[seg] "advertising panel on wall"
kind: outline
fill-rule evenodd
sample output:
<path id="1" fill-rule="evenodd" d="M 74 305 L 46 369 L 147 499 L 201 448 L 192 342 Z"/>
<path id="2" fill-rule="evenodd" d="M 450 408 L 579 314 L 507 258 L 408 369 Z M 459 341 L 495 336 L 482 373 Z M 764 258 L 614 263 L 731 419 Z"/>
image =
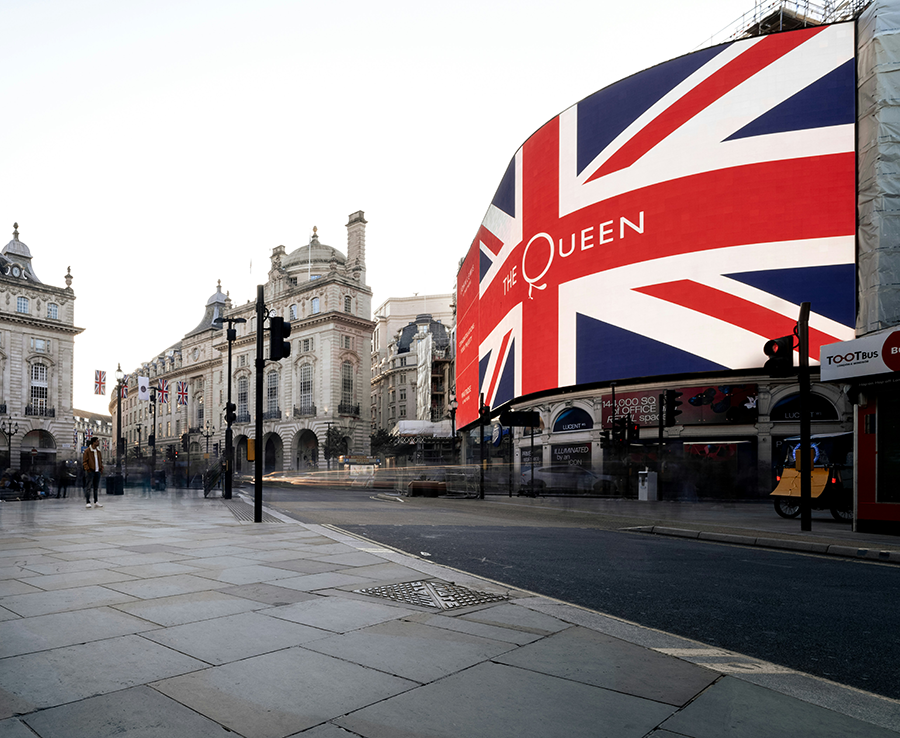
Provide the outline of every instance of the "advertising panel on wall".
<path id="1" fill-rule="evenodd" d="M 682 403 L 678 408 L 682 413 L 676 418 L 679 425 L 756 423 L 758 417 L 757 400 L 759 387 L 755 384 L 739 385 L 697 386 L 675 388 L 682 393 L 680 399 Z M 644 426 L 657 426 L 658 421 L 659 390 L 649 391 L 616 393 L 616 416 L 629 418 L 631 422 Z M 612 394 L 603 396 L 602 418 L 603 428 L 611 428 L 613 415 Z"/>
<path id="2" fill-rule="evenodd" d="M 513 157 L 458 274 L 457 418 L 462 426 L 477 420 L 479 396 L 493 409 L 515 398 L 556 388 L 659 375 L 705 373 L 762 366 L 765 339 L 792 333 L 802 301 L 811 301 L 810 352 L 814 364 L 822 345 L 852 338 L 855 319 L 855 63 L 854 24 L 844 23 L 752 38 L 710 48 L 658 65 L 604 88 L 558 115 L 532 135 Z"/>

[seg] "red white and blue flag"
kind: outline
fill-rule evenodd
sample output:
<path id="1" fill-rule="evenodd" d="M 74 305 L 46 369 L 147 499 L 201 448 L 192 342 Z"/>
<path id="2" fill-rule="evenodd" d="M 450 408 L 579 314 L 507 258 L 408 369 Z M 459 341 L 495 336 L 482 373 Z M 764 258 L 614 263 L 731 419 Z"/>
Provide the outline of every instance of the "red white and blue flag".
<path id="1" fill-rule="evenodd" d="M 182 406 L 186 406 L 188 402 L 188 395 L 187 382 L 179 381 L 177 384 L 177 405 Z"/>
<path id="2" fill-rule="evenodd" d="M 93 431 L 91 427 L 89 427 L 85 429 L 84 433 L 85 443 L 87 444 L 93 437 Z"/>
<path id="3" fill-rule="evenodd" d="M 128 397 L 128 388 L 127 384 L 129 379 L 129 375 L 127 374 L 123 376 L 121 387 L 121 396 L 123 399 Z"/>
<path id="4" fill-rule="evenodd" d="M 476 419 L 480 395 L 491 408 L 517 397 L 560 387 L 658 375 L 709 372 L 762 366 L 764 340 L 793 332 L 801 302 L 810 301 L 810 360 L 815 362 L 821 345 L 854 337 L 855 316 L 855 42 L 852 22 L 758 37 L 699 51 L 631 76 L 586 98 L 539 129 L 517 152 L 501 182 L 458 276 L 457 379 L 458 419 L 462 426 Z"/>
<path id="5" fill-rule="evenodd" d="M 94 393 L 100 395 L 105 395 L 106 387 L 106 371 L 95 370 Z"/>
<path id="6" fill-rule="evenodd" d="M 160 404 L 167 404 L 168 402 L 169 388 L 168 381 L 164 379 L 159 379 L 158 384 L 158 389 L 157 393 L 158 399 Z"/>

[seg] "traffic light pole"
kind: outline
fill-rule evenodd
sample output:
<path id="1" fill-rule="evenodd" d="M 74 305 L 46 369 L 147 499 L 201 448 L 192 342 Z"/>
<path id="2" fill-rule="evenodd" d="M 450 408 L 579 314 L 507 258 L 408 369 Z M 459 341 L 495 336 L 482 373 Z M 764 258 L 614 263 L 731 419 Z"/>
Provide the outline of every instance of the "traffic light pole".
<path id="1" fill-rule="evenodd" d="M 225 434 L 225 463 L 223 487 L 223 499 L 232 499 L 234 459 L 232 424 L 235 420 L 232 399 L 232 347 L 236 337 L 235 324 L 247 322 L 245 318 L 226 318 L 218 317 L 214 322 L 221 324 L 227 324 L 226 334 L 227 346 L 227 402 L 225 412 L 226 427 Z"/>
<path id="2" fill-rule="evenodd" d="M 808 322 L 810 309 L 810 302 L 803 302 L 801 306 L 800 316 L 797 324 L 799 344 L 799 372 L 801 459 L 801 531 L 811 531 L 811 470 L 812 466 L 811 451 L 810 389 Z"/>
<path id="3" fill-rule="evenodd" d="M 263 441 L 263 380 L 265 360 L 264 355 L 264 322 L 266 318 L 266 309 L 264 301 L 264 286 L 260 284 L 257 288 L 256 321 L 256 350 L 255 407 L 255 434 L 256 440 L 254 490 L 254 523 L 262 523 L 262 483 L 264 446 Z"/>

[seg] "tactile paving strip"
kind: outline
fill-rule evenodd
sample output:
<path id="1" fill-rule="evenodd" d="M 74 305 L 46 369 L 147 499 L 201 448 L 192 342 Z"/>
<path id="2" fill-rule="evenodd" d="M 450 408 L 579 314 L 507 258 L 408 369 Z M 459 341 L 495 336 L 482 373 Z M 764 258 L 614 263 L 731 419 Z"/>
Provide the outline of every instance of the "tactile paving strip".
<path id="1" fill-rule="evenodd" d="M 388 599 L 397 602 L 436 609 L 447 610 L 509 600 L 508 595 L 481 592 L 451 583 L 436 581 L 415 581 L 354 590 L 355 593 Z"/>
<path id="2" fill-rule="evenodd" d="M 238 500 L 227 500 L 223 499 L 222 502 L 232 513 L 238 520 L 246 522 L 254 522 L 254 507 Z M 263 512 L 262 519 L 262 523 L 283 523 L 283 521 L 267 513 Z"/>

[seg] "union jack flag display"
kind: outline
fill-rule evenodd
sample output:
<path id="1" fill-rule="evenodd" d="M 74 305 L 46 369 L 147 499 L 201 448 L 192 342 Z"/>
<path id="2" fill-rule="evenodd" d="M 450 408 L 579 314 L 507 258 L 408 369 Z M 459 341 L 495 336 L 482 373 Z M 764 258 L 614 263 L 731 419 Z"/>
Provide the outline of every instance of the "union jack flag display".
<path id="1" fill-rule="evenodd" d="M 91 427 L 87 427 L 84 432 L 85 444 L 87 444 L 93 437 L 93 431 Z"/>
<path id="2" fill-rule="evenodd" d="M 129 379 L 129 375 L 127 374 L 123 376 L 121 388 L 121 396 L 123 399 L 128 397 L 128 388 L 127 383 Z"/>
<path id="3" fill-rule="evenodd" d="M 157 394 L 158 400 L 160 404 L 167 404 L 169 391 L 168 381 L 164 379 L 160 379 L 158 382 L 158 389 Z"/>
<path id="4" fill-rule="evenodd" d="M 462 426 L 477 420 L 480 395 L 491 409 L 521 396 L 560 387 L 670 374 L 705 373 L 762 366 L 766 339 L 792 333 L 802 301 L 811 302 L 809 360 L 816 362 L 821 345 L 852 338 L 855 321 L 855 37 L 852 22 L 746 39 L 696 52 L 631 76 L 592 95 L 557 116 L 530 137 L 512 159 L 458 275 L 457 381 L 458 421 Z"/>
<path id="5" fill-rule="evenodd" d="M 95 370 L 94 393 L 100 395 L 105 395 L 106 387 L 106 371 Z"/>
<path id="6" fill-rule="evenodd" d="M 177 384 L 177 405 L 182 406 L 186 406 L 188 402 L 188 395 L 187 382 L 179 381 Z"/>

